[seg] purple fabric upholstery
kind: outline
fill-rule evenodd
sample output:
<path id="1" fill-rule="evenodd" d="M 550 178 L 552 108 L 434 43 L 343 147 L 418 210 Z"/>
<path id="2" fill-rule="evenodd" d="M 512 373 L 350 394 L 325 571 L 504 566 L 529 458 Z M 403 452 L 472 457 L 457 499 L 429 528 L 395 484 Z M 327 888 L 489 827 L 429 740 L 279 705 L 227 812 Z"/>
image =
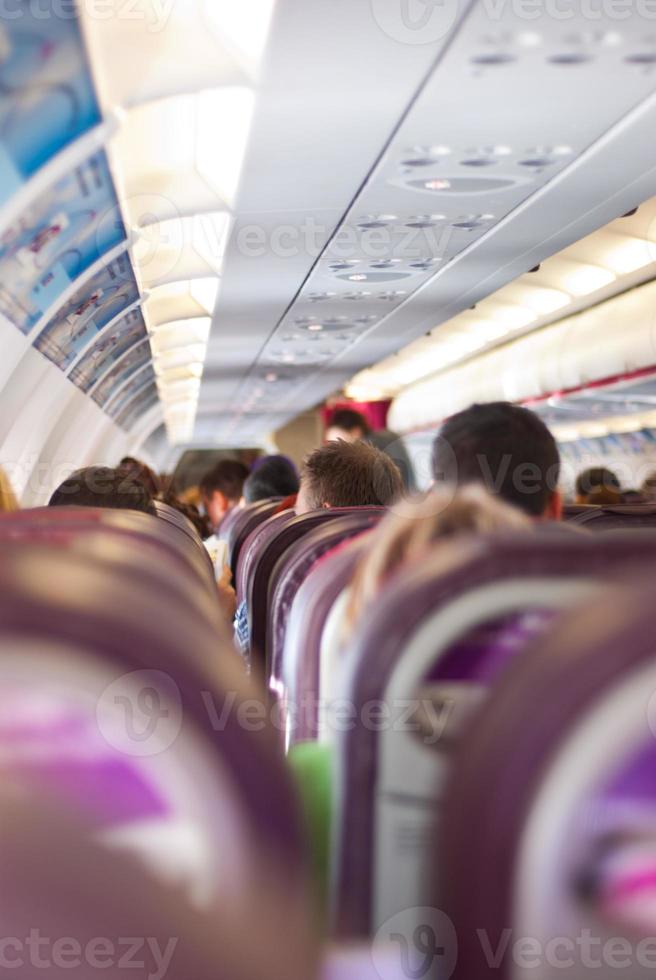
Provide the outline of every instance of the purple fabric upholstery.
<path id="1" fill-rule="evenodd" d="M 7 540 L 46 538 L 72 544 L 84 533 L 100 529 L 112 531 L 117 541 L 122 537 L 133 542 L 141 542 L 152 551 L 156 548 L 160 555 L 160 559 L 175 564 L 186 575 L 192 574 L 196 583 L 200 582 L 211 594 L 216 595 L 216 589 L 211 561 L 205 549 L 200 547 L 180 528 L 166 521 L 136 511 L 95 508 L 44 507 L 0 515 L 0 537 Z"/>
<path id="2" fill-rule="evenodd" d="M 320 681 L 320 659 L 322 635 L 327 618 L 335 601 L 350 581 L 364 546 L 365 539 L 359 538 L 327 555 L 311 569 L 300 586 L 291 607 L 285 638 L 283 658 L 283 682 L 289 693 L 290 699 L 296 710 L 296 724 L 291 732 L 291 743 L 314 740 L 318 737 L 318 704 Z"/>
<path id="3" fill-rule="evenodd" d="M 496 536 L 463 542 L 459 564 L 445 574 L 440 553 L 422 563 L 401 573 L 375 602 L 348 655 L 356 666 L 351 695 L 357 711 L 365 703 L 380 701 L 408 643 L 422 621 L 472 589 L 495 585 L 504 580 L 594 579 L 633 565 L 650 567 L 656 555 L 656 535 L 645 534 L 590 535 L 544 534 L 536 533 L 509 537 Z M 355 726 L 345 736 L 341 749 L 343 782 L 337 795 L 343 800 L 339 816 L 340 838 L 336 861 L 336 924 L 340 935 L 367 935 L 370 926 L 373 870 L 374 802 L 379 762 L 379 737 L 371 727 Z"/>
<path id="4" fill-rule="evenodd" d="M 648 504 L 638 504 L 636 505 L 598 506 L 584 508 L 580 513 L 572 515 L 569 519 L 570 524 L 581 527 L 594 532 L 648 528 L 656 528 L 656 507 Z"/>
<path id="5" fill-rule="evenodd" d="M 270 539 L 276 535 L 281 527 L 296 517 L 293 511 L 284 511 L 284 512 L 270 516 L 256 527 L 247 538 L 240 552 L 236 576 L 236 588 L 238 603 L 247 598 L 247 585 L 251 575 L 253 566 L 256 561 L 261 550 L 266 547 Z"/>
<path id="6" fill-rule="evenodd" d="M 239 509 L 237 514 L 231 523 L 226 538 L 228 545 L 229 559 L 234 581 L 236 580 L 241 549 L 253 530 L 273 515 L 280 502 L 280 499 L 268 499 L 251 504 Z"/>
<path id="7" fill-rule="evenodd" d="M 154 503 L 155 509 L 159 518 L 166 521 L 186 533 L 196 545 L 204 550 L 202 540 L 197 530 L 189 519 L 182 513 L 175 508 L 163 501 L 156 500 Z"/>
<path id="8" fill-rule="evenodd" d="M 272 575 L 279 561 L 296 542 L 315 528 L 351 514 L 362 514 L 365 508 L 334 508 L 314 511 L 295 517 L 280 527 L 268 540 L 266 546 L 259 550 L 247 584 L 248 611 L 251 630 L 252 647 L 261 663 L 265 664 L 267 631 L 270 606 L 270 587 Z M 378 513 L 379 509 L 375 507 L 374 512 Z"/>
<path id="9" fill-rule="evenodd" d="M 557 611 L 551 609 L 537 609 L 517 613 L 476 627 L 448 649 L 445 654 L 436 661 L 426 679 L 430 683 L 458 681 L 468 681 L 489 684 L 498 677 L 519 652 L 525 649 L 530 641 L 544 632 L 554 620 Z"/>
<path id="10" fill-rule="evenodd" d="M 277 975 L 288 980 L 310 980 L 317 975 L 318 952 L 301 892 L 281 876 L 275 881 L 253 877 L 226 899 L 199 906 L 181 884 L 158 879 L 137 855 L 95 836 L 94 829 L 79 815 L 58 807 L 48 796 L 32 791 L 17 793 L 0 789 L 0 875 L 4 892 L 0 905 L 4 935 L 15 938 L 5 947 L 15 980 L 31 980 L 42 973 L 52 980 L 64 980 L 74 974 L 88 979 L 123 980 L 126 970 L 138 976 L 171 980 L 271 980 L 271 960 L 275 957 Z M 277 940 L 284 928 L 290 930 L 283 949 Z M 258 909 L 258 929 L 253 929 L 250 912 Z"/>
<path id="11" fill-rule="evenodd" d="M 314 564 L 323 556 L 340 544 L 367 531 L 377 524 L 384 512 L 382 508 L 362 508 L 358 512 L 339 518 L 311 531 L 287 550 L 278 562 L 271 575 L 269 586 L 269 609 L 266 652 L 267 672 L 272 690 L 280 691 L 284 682 L 285 672 L 283 657 L 286 630 L 291 608 L 299 589 Z"/>
<path id="12" fill-rule="evenodd" d="M 626 938 L 630 944 L 649 932 L 627 927 L 626 920 L 616 922 L 589 905 L 596 867 L 580 859 L 595 858 L 594 837 L 600 833 L 603 854 L 635 835 L 637 826 L 619 822 L 619 799 L 650 800 L 649 823 L 643 825 L 645 844 L 653 840 L 654 744 L 645 709 L 651 692 L 632 685 L 632 694 L 616 700 L 612 734 L 596 748 L 602 789 L 605 754 L 608 746 L 606 797 L 595 811 L 590 800 L 580 800 L 570 819 L 577 840 L 575 848 L 563 834 L 555 835 L 550 845 L 529 837 L 529 822 L 534 815 L 536 801 L 552 777 L 554 757 L 574 763 L 581 748 L 576 737 L 611 697 L 627 690 L 629 680 L 653 668 L 656 609 L 651 581 L 653 562 L 649 562 L 631 578 L 623 570 L 592 606 L 583 606 L 566 615 L 532 649 L 530 658 L 520 658 L 495 686 L 494 696 L 484 704 L 473 724 L 455 748 L 451 778 L 445 792 L 446 805 L 438 827 L 437 846 L 440 906 L 450 917 L 458 933 L 458 960 L 454 980 L 507 980 L 517 974 L 509 952 L 493 967 L 481 949 L 480 930 L 495 938 L 516 925 L 518 876 L 523 849 L 550 849 L 543 856 L 551 879 L 534 881 L 542 895 L 555 895 L 553 914 L 544 905 L 543 921 L 532 920 L 544 944 L 554 935 L 547 930 L 555 928 L 559 937 L 581 936 L 580 928 L 592 926 L 591 936 Z M 636 720 L 636 711 L 644 726 L 645 749 L 635 753 L 636 743 L 630 738 L 620 758 L 622 717 Z M 579 880 L 585 889 L 583 902 L 563 903 L 560 889 L 575 888 Z M 556 793 L 542 800 L 543 808 L 551 807 L 555 827 L 562 818 Z M 626 975 L 646 978 L 653 969 L 632 964 Z M 577 962 L 573 973 L 580 977 L 587 971 Z M 586 836 L 591 835 L 592 851 L 585 855 Z M 605 545 L 613 539 L 603 535 L 597 540 Z"/>
<path id="13" fill-rule="evenodd" d="M 289 866 L 299 868 L 303 853 L 302 836 L 295 802 L 272 726 L 257 732 L 247 730 L 240 724 L 233 699 L 252 699 L 253 693 L 243 678 L 242 664 L 230 644 L 216 603 L 207 606 L 202 616 L 183 591 L 162 591 L 160 579 L 144 576 L 140 567 L 125 560 L 118 575 L 110 548 L 92 555 L 39 546 L 24 539 L 12 542 L 0 535 L 0 672 L 11 665 L 17 643 L 29 643 L 42 651 L 41 655 L 56 666 L 63 650 L 104 663 L 118 681 L 136 671 L 155 671 L 155 685 L 167 680 L 179 699 L 182 731 L 205 743 L 207 756 L 231 779 L 243 814 L 243 833 L 269 843 L 273 854 L 287 855 Z M 115 766 L 105 770 L 103 786 L 116 775 Z M 34 679 L 37 694 L 46 682 L 40 676 Z M 114 551 L 123 547 L 121 538 L 111 542 Z M 78 772 L 79 778 L 89 783 L 89 773 Z M 233 708 L 221 715 L 225 699 Z M 7 709 L 1 713 L 6 727 Z"/>

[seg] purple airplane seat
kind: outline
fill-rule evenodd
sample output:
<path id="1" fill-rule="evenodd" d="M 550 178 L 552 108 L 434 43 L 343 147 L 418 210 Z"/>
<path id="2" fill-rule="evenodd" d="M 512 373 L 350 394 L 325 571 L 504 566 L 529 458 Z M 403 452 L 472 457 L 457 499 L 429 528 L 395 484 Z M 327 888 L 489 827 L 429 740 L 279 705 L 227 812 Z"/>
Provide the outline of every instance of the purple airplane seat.
<path id="1" fill-rule="evenodd" d="M 134 853 L 101 834 L 84 818 L 31 787 L 3 785 L 0 791 L 0 923 L 3 964 L 19 980 L 31 980 L 41 974 L 53 980 L 63 980 L 70 975 L 118 980 L 128 972 L 155 980 L 268 980 L 272 955 L 285 980 L 312 980 L 317 970 L 317 945 L 302 894 L 282 876 L 271 878 L 264 862 L 259 875 L 232 892 L 229 901 L 193 902 L 178 885 L 162 880 Z M 290 933 L 281 949 L 278 939 L 284 929 Z"/>
<path id="2" fill-rule="evenodd" d="M 483 698 L 490 678 L 496 678 L 536 634 L 550 626 L 550 610 L 562 610 L 587 599 L 598 587 L 598 580 L 620 565 L 640 564 L 650 568 L 656 556 L 656 535 L 552 535 L 538 532 L 462 541 L 457 562 L 446 573 L 440 548 L 424 562 L 401 572 L 374 602 L 354 642 L 344 655 L 335 701 L 352 705 L 351 722 L 334 725 L 336 810 L 333 856 L 333 913 L 339 934 L 365 936 L 400 911 L 424 905 L 425 841 L 431 833 L 431 813 L 441 798 L 440 787 L 447 769 L 451 746 Z M 458 645 L 461 661 L 455 670 L 452 651 Z"/>
<path id="3" fill-rule="evenodd" d="M 197 530 L 189 519 L 181 512 L 169 504 L 163 501 L 155 500 L 154 505 L 159 518 L 178 528 L 186 534 L 199 548 L 203 548 L 203 542 Z"/>
<path id="4" fill-rule="evenodd" d="M 292 509 L 269 517 L 254 528 L 251 532 L 241 548 L 237 565 L 236 582 L 237 598 L 239 602 L 246 598 L 248 591 L 248 585 L 254 564 L 257 560 L 260 551 L 266 547 L 270 539 L 276 535 L 281 527 L 293 520 L 296 516 Z"/>
<path id="5" fill-rule="evenodd" d="M 612 506 L 597 506 L 585 507 L 580 513 L 573 515 L 569 518 L 570 524 L 595 532 L 649 528 L 656 528 L 656 507 L 652 504 L 623 504 Z"/>
<path id="6" fill-rule="evenodd" d="M 656 878 L 656 733 L 654 640 L 656 621 L 653 589 L 641 575 L 603 588 L 594 602 L 569 613 L 533 647 L 530 658 L 518 658 L 497 682 L 494 696 L 485 703 L 455 749 L 436 841 L 434 899 L 451 919 L 458 936 L 458 960 L 453 977 L 457 980 L 512 980 L 525 972 L 518 971 L 516 938 L 533 936 L 533 975 L 541 978 L 607 976 L 620 972 L 634 980 L 653 976 Z M 485 936 L 500 953 L 493 964 L 480 938 Z M 497 939 L 505 934 L 513 938 L 501 949 Z M 623 965 L 609 957 L 621 948 Z M 556 957 L 543 955 L 557 943 Z"/>
<path id="7" fill-rule="evenodd" d="M 43 535 L 72 540 L 78 535 L 99 527 L 110 529 L 118 536 L 122 535 L 157 546 L 162 555 L 169 563 L 175 562 L 183 574 L 193 574 L 194 579 L 214 594 L 216 589 L 213 570 L 209 556 L 204 548 L 200 549 L 184 531 L 170 523 L 136 511 L 105 508 L 42 507 L 0 515 L 0 537 L 9 539 L 27 535 Z"/>
<path id="8" fill-rule="evenodd" d="M 85 522 L 77 526 L 57 519 L 53 524 L 42 521 L 32 524 L 25 520 L 13 522 L 10 517 L 0 517 L 0 540 L 34 545 L 61 550 L 99 560 L 117 576 L 127 575 L 134 580 L 148 580 L 160 590 L 163 599 L 168 595 L 175 603 L 182 599 L 206 618 L 215 617 L 217 612 L 217 598 L 215 589 L 199 588 L 197 576 L 186 571 L 181 575 L 176 557 L 156 539 L 133 534 L 123 528 L 117 528 L 98 523 Z"/>
<path id="9" fill-rule="evenodd" d="M 283 661 L 286 629 L 291 609 L 300 588 L 312 568 L 319 559 L 342 543 L 369 530 L 377 524 L 384 512 L 384 508 L 360 508 L 355 512 L 336 519 L 309 532 L 283 554 L 272 572 L 269 585 L 270 596 L 266 650 L 267 674 L 271 691 L 283 699 L 286 693 L 284 679 L 286 673 Z"/>
<path id="10" fill-rule="evenodd" d="M 333 508 L 312 511 L 306 514 L 294 517 L 283 524 L 270 536 L 265 546 L 259 549 L 253 564 L 247 584 L 248 617 L 251 629 L 251 646 L 263 666 L 265 661 L 266 641 L 270 603 L 270 587 L 272 574 L 282 556 L 299 540 L 315 528 L 347 515 L 361 512 L 364 508 Z"/>
<path id="11" fill-rule="evenodd" d="M 230 525 L 225 539 L 228 544 L 229 558 L 234 582 L 236 580 L 239 558 L 241 550 L 252 531 L 273 515 L 280 502 L 280 499 L 267 499 L 239 508 L 237 514 Z"/>
<path id="12" fill-rule="evenodd" d="M 320 660 L 322 636 L 326 621 L 334 603 L 350 581 L 366 541 L 366 536 L 354 540 L 330 553 L 312 567 L 300 586 L 291 606 L 284 642 L 283 663 L 283 683 L 296 713 L 296 723 L 290 731 L 290 743 L 316 740 L 318 733 L 320 685 Z"/>
<path id="13" fill-rule="evenodd" d="M 0 783 L 20 781 L 79 809 L 118 845 L 135 848 L 165 878 L 173 878 L 196 896 L 211 897 L 218 888 L 224 895 L 257 872 L 254 847 L 271 851 L 264 862 L 300 879 L 304 872 L 304 849 L 296 803 L 260 691 L 244 680 L 240 660 L 229 643 L 219 615 L 203 617 L 183 596 L 177 598 L 128 568 L 119 578 L 105 560 L 0 539 Z M 245 727 L 241 724 L 240 705 L 262 704 L 262 725 Z"/>
<path id="14" fill-rule="evenodd" d="M 223 541 L 228 542 L 231 529 L 234 524 L 243 512 L 243 508 L 236 506 L 230 509 L 221 521 L 216 533 L 219 539 Z"/>

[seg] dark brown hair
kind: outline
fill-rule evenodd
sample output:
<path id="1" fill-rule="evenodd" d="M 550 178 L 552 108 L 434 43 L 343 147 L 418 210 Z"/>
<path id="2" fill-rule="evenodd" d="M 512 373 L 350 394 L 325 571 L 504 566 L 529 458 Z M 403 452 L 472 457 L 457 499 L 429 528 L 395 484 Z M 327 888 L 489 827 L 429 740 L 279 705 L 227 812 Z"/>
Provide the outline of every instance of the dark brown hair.
<path id="1" fill-rule="evenodd" d="M 217 463 L 215 467 L 201 479 L 200 490 L 204 496 L 209 497 L 216 491 L 222 492 L 229 502 L 238 502 L 242 496 L 244 483 L 250 473 L 247 466 L 237 460 L 225 459 Z"/>
<path id="2" fill-rule="evenodd" d="M 313 452 L 305 461 L 302 473 L 302 481 L 308 502 L 312 507 L 319 508 L 326 504 L 332 507 L 370 506 L 387 506 L 401 496 L 404 488 L 400 472 L 395 463 L 383 452 L 364 442 L 348 443 L 341 441 L 335 441 L 326 444 Z"/>

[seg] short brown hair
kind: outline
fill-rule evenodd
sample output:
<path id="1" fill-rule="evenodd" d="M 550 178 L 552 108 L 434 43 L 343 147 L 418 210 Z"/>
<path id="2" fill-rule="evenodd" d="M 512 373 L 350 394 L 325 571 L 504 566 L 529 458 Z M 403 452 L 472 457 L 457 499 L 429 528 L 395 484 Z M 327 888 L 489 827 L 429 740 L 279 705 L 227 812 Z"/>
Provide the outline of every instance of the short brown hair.
<path id="1" fill-rule="evenodd" d="M 340 440 L 330 442 L 316 450 L 305 460 L 302 472 L 302 481 L 307 500 L 313 508 L 319 508 L 326 504 L 332 507 L 370 506 L 387 506 L 402 495 L 404 489 L 401 474 L 396 464 L 384 453 L 367 443 L 361 442 L 349 443 Z"/>

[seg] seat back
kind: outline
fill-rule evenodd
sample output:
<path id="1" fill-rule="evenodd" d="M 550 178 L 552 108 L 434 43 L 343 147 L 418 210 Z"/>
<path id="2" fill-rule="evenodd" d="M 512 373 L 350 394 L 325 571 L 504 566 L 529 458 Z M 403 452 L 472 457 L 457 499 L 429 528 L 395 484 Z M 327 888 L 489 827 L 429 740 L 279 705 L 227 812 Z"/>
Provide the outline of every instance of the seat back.
<path id="1" fill-rule="evenodd" d="M 630 504 L 632 505 L 599 506 L 585 507 L 578 513 L 572 515 L 568 520 L 572 525 L 579 526 L 594 532 L 602 532 L 616 530 L 625 530 L 645 528 L 656 528 L 656 506 L 649 504 Z"/>
<path id="2" fill-rule="evenodd" d="M 295 800 L 260 693 L 245 682 L 238 656 L 233 651 L 218 614 L 204 616 L 181 594 L 163 592 L 159 583 L 126 566 L 118 577 L 111 556 L 79 554 L 20 541 L 0 540 L 0 783 L 18 781 L 81 811 L 119 845 L 135 848 L 162 877 L 182 882 L 196 896 L 211 897 L 217 888 L 225 895 L 258 872 L 251 846 L 257 840 L 260 859 L 281 864 L 279 872 L 303 878 L 304 848 Z M 262 723 L 257 732 L 243 729 L 236 712 L 241 701 L 262 700 Z"/>
<path id="3" fill-rule="evenodd" d="M 284 642 L 283 663 L 283 683 L 295 714 L 295 724 L 290 730 L 290 743 L 317 740 L 319 727 L 320 672 L 321 642 L 326 621 L 335 601 L 349 583 L 367 540 L 358 536 L 355 540 L 327 555 L 312 567 L 301 584 L 291 606 Z"/>
<path id="4" fill-rule="evenodd" d="M 435 892 L 458 934 L 459 948 L 454 977 L 509 980 L 519 975 L 510 950 L 503 950 L 494 968 L 481 950 L 480 935 L 501 936 L 507 927 L 516 936 L 534 936 L 542 950 L 557 942 L 562 955 L 544 959 L 538 972 L 541 978 L 588 976 L 595 967 L 581 959 L 581 938 L 587 935 L 598 972 L 610 975 L 618 966 L 604 958 L 608 943 L 622 944 L 627 976 L 640 980 L 653 974 L 653 965 L 639 953 L 642 940 L 652 936 L 656 866 L 653 829 L 656 810 L 656 762 L 654 692 L 656 685 L 654 650 L 656 615 L 651 586 L 645 587 L 645 572 L 634 582 L 618 583 L 600 593 L 593 609 L 583 607 L 567 616 L 533 648 L 530 658 L 516 660 L 496 685 L 494 698 L 485 703 L 455 750 L 444 810 L 437 834 Z"/>
<path id="5" fill-rule="evenodd" d="M 313 566 L 321 557 L 342 543 L 369 530 L 377 524 L 384 512 L 384 508 L 361 508 L 357 512 L 345 515 L 316 528 L 309 532 L 294 544 L 281 556 L 273 570 L 269 584 L 269 609 L 266 648 L 265 652 L 270 690 L 286 700 L 287 692 L 284 680 L 287 672 L 283 662 L 283 654 L 285 647 L 285 635 L 291 608 L 299 589 Z"/>
<path id="6" fill-rule="evenodd" d="M 189 519 L 182 513 L 175 508 L 163 501 L 155 500 L 154 505 L 158 517 L 183 531 L 199 547 L 203 547 L 202 540 L 197 530 Z"/>
<path id="7" fill-rule="evenodd" d="M 234 582 L 236 579 L 240 553 L 243 546 L 249 536 L 256 527 L 272 516 L 280 501 L 276 499 L 268 499 L 240 508 L 229 526 L 226 539 L 228 544 L 229 560 Z"/>
<path id="8" fill-rule="evenodd" d="M 290 522 L 296 516 L 293 511 L 286 511 L 269 517 L 257 525 L 245 541 L 240 553 L 237 565 L 236 584 L 237 598 L 239 602 L 247 598 L 248 586 L 253 567 L 257 560 L 260 553 L 267 545 L 270 539 L 276 535 L 281 527 Z"/>
<path id="9" fill-rule="evenodd" d="M 252 566 L 246 590 L 252 645 L 264 669 L 265 662 L 266 642 L 270 604 L 270 586 L 273 572 L 282 556 L 298 541 L 315 528 L 351 514 L 362 514 L 364 508 L 332 508 L 313 511 L 293 518 L 277 527 L 258 550 Z"/>
<path id="10" fill-rule="evenodd" d="M 593 536 L 536 534 L 494 537 L 459 544 L 457 562 L 445 573 L 444 555 L 439 549 L 421 565 L 403 572 L 378 596 L 345 659 L 340 698 L 353 706 L 351 721 L 336 732 L 336 798 L 333 891 L 335 920 L 339 933 L 363 936 L 402 909 L 423 906 L 422 873 L 426 858 L 424 842 L 432 831 L 429 816 L 440 795 L 447 768 L 447 749 L 484 693 L 489 676 L 496 676 L 540 630 L 549 627 L 549 616 L 533 617 L 529 629 L 524 616 L 539 610 L 562 610 L 589 597 L 608 570 L 638 562 L 649 567 L 656 556 L 656 536 L 650 534 Z M 474 631 L 493 623 L 492 644 L 476 650 L 472 675 L 449 676 L 449 653 L 456 644 L 466 644 Z M 369 705 L 385 706 L 385 717 L 361 720 Z M 416 847 L 411 851 L 401 845 L 411 828 Z M 490 670 L 489 658 L 495 658 L 498 668 Z M 499 634 L 508 628 L 513 636 Z"/>
<path id="11" fill-rule="evenodd" d="M 174 562 L 180 574 L 193 576 L 195 581 L 215 596 L 215 587 L 212 565 L 206 550 L 190 537 L 186 531 L 170 522 L 135 511 L 80 507 L 42 507 L 0 515 L 0 536 L 6 539 L 46 539 L 75 542 L 83 535 L 101 529 L 111 531 L 118 541 L 121 536 L 134 542 L 140 542 L 152 552 L 156 548 L 165 560 Z"/>
<path id="12" fill-rule="evenodd" d="M 281 556 L 297 541 L 314 528 L 334 520 L 340 513 L 337 509 L 324 509 L 293 517 L 268 528 L 263 541 L 256 549 L 247 577 L 244 582 L 248 611 L 248 618 L 251 630 L 251 647 L 263 670 L 265 664 L 264 653 L 266 646 L 267 618 L 269 607 L 269 584 L 272 572 Z"/>

